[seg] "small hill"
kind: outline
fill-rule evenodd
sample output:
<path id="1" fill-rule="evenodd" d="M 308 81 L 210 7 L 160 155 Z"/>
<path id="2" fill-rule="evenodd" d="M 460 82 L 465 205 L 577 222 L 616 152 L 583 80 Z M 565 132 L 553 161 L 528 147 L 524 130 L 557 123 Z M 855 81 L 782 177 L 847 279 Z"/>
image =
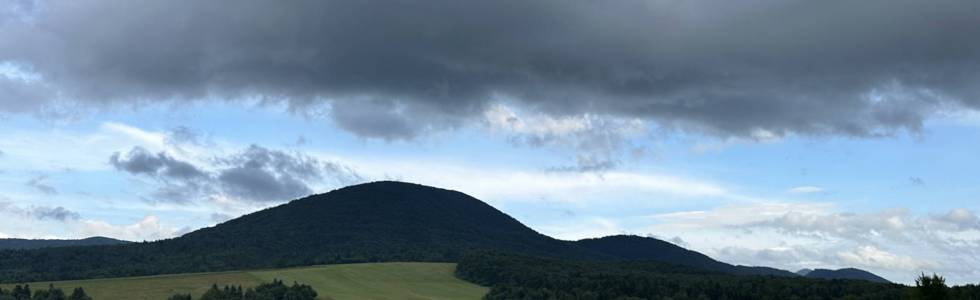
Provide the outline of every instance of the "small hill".
<path id="1" fill-rule="evenodd" d="M 806 276 L 813 271 L 812 269 L 804 268 L 805 269 L 801 269 L 796 272 L 795 273 L 801 276 Z"/>
<path id="2" fill-rule="evenodd" d="M 768 275 L 792 277 L 798 276 L 792 272 L 766 267 L 759 267 L 737 266 L 717 261 L 701 253 L 683 248 L 659 239 L 629 235 L 617 235 L 599 238 L 579 240 L 575 243 L 591 250 L 623 260 L 650 260 L 665 263 L 687 266 L 712 271 L 732 274 L 751 275 Z"/>
<path id="3" fill-rule="evenodd" d="M 830 279 L 842 279 L 863 280 L 882 283 L 891 283 L 888 280 L 867 271 L 853 268 L 846 268 L 835 270 L 821 269 L 816 269 L 805 275 L 809 278 Z"/>
<path id="4" fill-rule="evenodd" d="M 130 242 L 104 237 L 91 237 L 86 239 L 70 240 L 46 239 L 0 239 L 0 250 L 11 249 L 20 250 L 59 247 L 84 246 L 115 245 L 126 244 Z"/>

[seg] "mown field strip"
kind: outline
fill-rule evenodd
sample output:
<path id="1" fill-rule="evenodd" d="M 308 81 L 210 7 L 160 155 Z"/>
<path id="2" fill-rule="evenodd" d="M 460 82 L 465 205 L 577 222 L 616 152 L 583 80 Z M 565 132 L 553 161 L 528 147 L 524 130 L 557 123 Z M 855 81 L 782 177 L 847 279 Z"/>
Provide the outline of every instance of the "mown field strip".
<path id="1" fill-rule="evenodd" d="M 381 300 L 432 299 L 480 299 L 489 289 L 456 278 L 453 274 L 456 264 L 444 263 L 374 263 L 319 266 L 271 270 L 186 274 L 52 282 L 56 286 L 69 292 L 75 287 L 83 287 L 94 300 L 163 300 L 176 293 L 191 293 L 195 298 L 207 290 L 212 284 L 225 285 L 239 285 L 247 287 L 278 278 L 289 284 L 295 281 L 313 286 L 320 295 L 320 299 L 348 300 L 363 299 Z M 46 288 L 50 282 L 29 283 L 33 289 Z M 3 283 L 2 288 L 9 289 L 14 285 Z"/>

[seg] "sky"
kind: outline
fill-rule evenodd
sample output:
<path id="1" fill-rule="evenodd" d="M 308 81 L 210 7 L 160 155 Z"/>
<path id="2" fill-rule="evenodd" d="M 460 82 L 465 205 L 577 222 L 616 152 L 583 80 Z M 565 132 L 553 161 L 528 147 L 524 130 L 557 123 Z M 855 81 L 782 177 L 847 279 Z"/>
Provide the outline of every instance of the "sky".
<path id="1" fill-rule="evenodd" d="M 657 237 L 731 263 L 788 269 L 858 267 L 905 284 L 922 272 L 938 272 L 954 283 L 979 282 L 980 268 L 980 117 L 980 1 L 865 1 L 741 0 L 722 3 L 694 0 L 589 1 L 585 0 L 495 1 L 207 1 L 0 0 L 0 238 L 81 238 L 98 235 L 137 241 L 169 238 L 311 194 L 376 180 L 401 180 L 462 191 L 479 198 L 544 234 L 567 240 L 622 234 Z"/>

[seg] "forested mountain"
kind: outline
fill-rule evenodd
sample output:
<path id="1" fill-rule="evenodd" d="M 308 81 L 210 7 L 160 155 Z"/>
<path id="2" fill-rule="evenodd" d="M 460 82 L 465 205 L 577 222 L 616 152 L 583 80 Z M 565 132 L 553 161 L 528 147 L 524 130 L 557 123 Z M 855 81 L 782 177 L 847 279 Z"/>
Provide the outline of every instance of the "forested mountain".
<path id="1" fill-rule="evenodd" d="M 768 275 L 794 277 L 798 275 L 788 271 L 765 267 L 737 266 L 717 261 L 703 254 L 680 247 L 668 242 L 652 238 L 628 235 L 618 235 L 600 238 L 579 240 L 577 244 L 592 250 L 624 260 L 649 260 L 673 264 L 688 266 L 711 271 L 734 274 L 753 275 Z"/>
<path id="2" fill-rule="evenodd" d="M 44 239 L 0 239 L 0 250 L 9 249 L 33 249 L 57 247 L 80 246 L 111 245 L 116 245 L 129 243 L 130 242 L 104 237 L 92 237 L 84 239 L 70 240 Z"/>
<path id="3" fill-rule="evenodd" d="M 809 278 L 832 279 L 850 279 L 865 280 L 875 282 L 889 283 L 890 281 L 867 271 L 853 268 L 846 268 L 837 270 L 820 269 L 816 269 L 804 275 Z"/>
<path id="4" fill-rule="evenodd" d="M 197 272 L 339 263 L 391 261 L 456 261 L 466 250 L 487 249 L 546 256 L 582 259 L 601 259 L 607 257 L 579 246 L 572 242 L 557 240 L 538 233 L 481 201 L 459 192 L 400 182 L 376 182 L 338 189 L 325 194 L 315 195 L 241 217 L 210 228 L 205 228 L 174 239 L 112 246 L 74 247 L 0 251 L 0 281 L 14 282 Z"/>
<path id="5" fill-rule="evenodd" d="M 632 236 L 616 236 L 572 242 L 558 240 L 538 233 L 482 201 L 459 192 L 402 182 L 377 182 L 352 186 L 305 198 L 237 218 L 213 227 L 201 229 L 173 239 L 129 244 L 0 251 L 0 282 L 20 282 L 216 271 L 358 262 L 415 261 L 455 262 L 470 250 L 485 250 L 564 259 L 610 261 L 653 261 L 691 267 L 704 271 L 737 274 L 797 276 L 790 272 L 762 267 L 734 266 L 657 239 Z"/>

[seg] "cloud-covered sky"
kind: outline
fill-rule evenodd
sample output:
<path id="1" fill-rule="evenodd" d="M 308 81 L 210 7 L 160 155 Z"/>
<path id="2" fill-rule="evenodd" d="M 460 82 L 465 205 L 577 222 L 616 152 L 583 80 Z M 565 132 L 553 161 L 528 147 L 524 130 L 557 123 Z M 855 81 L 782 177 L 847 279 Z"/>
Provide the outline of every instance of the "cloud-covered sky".
<path id="1" fill-rule="evenodd" d="M 208 1 L 0 0 L 0 237 L 82 237 L 95 234 L 135 240 L 170 237 L 308 194 L 370 180 L 397 179 L 456 189 L 473 194 L 547 234 L 568 239 L 620 233 L 658 236 L 733 263 L 765 265 L 789 269 L 857 266 L 905 283 L 921 271 L 936 271 L 959 283 L 980 277 L 980 228 L 975 154 L 980 151 L 980 4 L 975 1 L 728 1 L 442 1 Z"/>

